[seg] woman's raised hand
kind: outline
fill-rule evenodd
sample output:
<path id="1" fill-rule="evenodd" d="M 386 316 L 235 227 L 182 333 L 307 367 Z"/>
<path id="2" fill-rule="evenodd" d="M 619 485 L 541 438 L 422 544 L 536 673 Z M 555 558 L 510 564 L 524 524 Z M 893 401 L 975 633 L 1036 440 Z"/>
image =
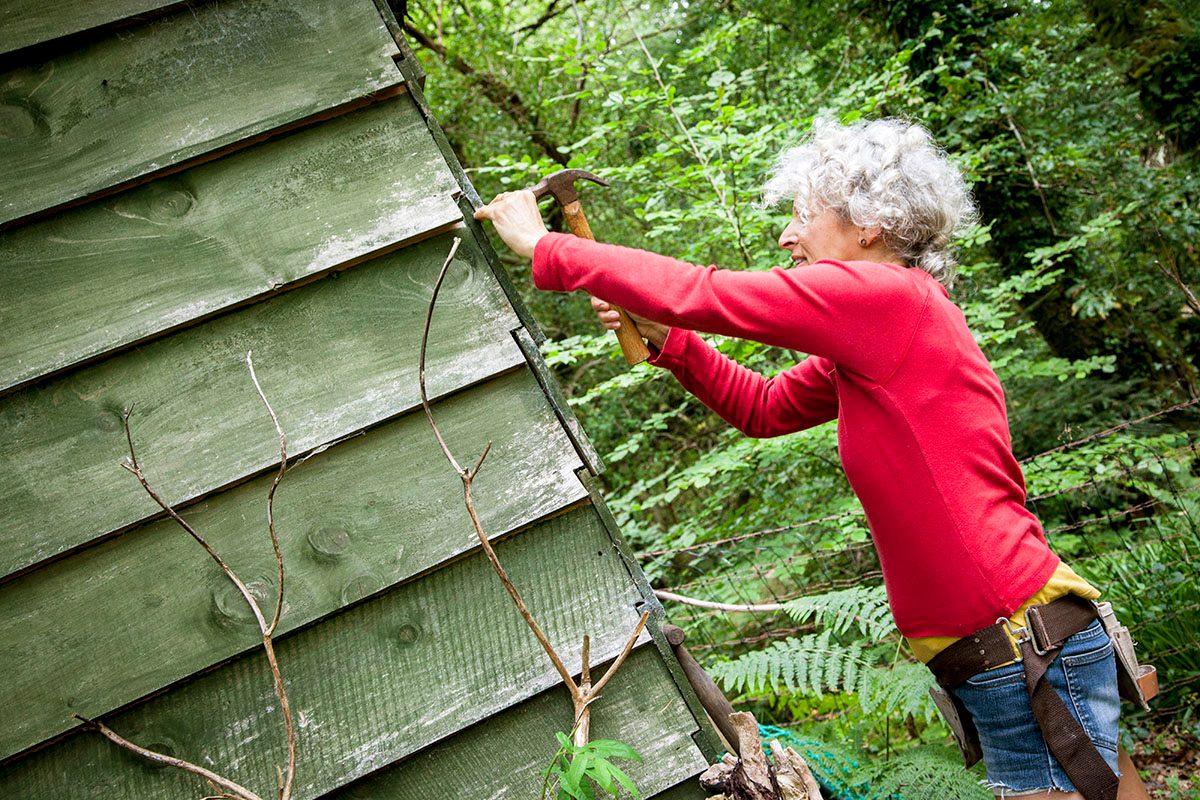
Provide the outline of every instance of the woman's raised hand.
<path id="1" fill-rule="evenodd" d="M 656 347 L 661 349 L 669 331 L 670 327 L 630 314 L 640 334 Z M 591 304 L 601 324 L 607 329 L 614 331 L 621 327 L 619 315 L 612 305 L 596 297 L 591 297 Z"/>
<path id="2" fill-rule="evenodd" d="M 478 209 L 473 215 L 476 220 L 488 219 L 492 221 L 496 232 L 511 250 L 519 256 L 531 259 L 537 242 L 548 233 L 532 192 L 528 190 L 502 193 L 494 198 L 491 203 Z"/>

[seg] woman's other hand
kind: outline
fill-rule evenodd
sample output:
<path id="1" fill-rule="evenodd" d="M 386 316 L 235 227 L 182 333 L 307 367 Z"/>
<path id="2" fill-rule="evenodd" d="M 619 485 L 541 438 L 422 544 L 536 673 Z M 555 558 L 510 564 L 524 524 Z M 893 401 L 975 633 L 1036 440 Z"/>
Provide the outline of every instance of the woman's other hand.
<path id="1" fill-rule="evenodd" d="M 630 314 L 630 318 L 634 321 L 639 333 L 657 348 L 661 349 L 669 332 L 670 327 Z M 602 325 L 609 330 L 616 330 L 621 327 L 620 316 L 612 305 L 593 296 L 591 302 L 593 309 Z"/>
<path id="2" fill-rule="evenodd" d="M 521 191 L 501 193 L 491 203 L 478 209 L 473 215 L 476 220 L 488 219 L 492 221 L 497 233 L 509 248 L 519 256 L 531 259 L 537 242 L 548 233 L 540 214 L 536 201 L 531 191 Z"/>

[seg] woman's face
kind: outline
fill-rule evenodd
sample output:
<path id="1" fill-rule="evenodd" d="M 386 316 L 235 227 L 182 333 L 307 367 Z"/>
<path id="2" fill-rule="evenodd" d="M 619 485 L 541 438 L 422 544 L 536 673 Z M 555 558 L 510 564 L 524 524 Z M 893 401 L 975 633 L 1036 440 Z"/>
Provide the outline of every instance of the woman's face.
<path id="1" fill-rule="evenodd" d="M 866 249 L 858 242 L 864 233 L 843 219 L 834 211 L 828 208 L 809 214 L 807 222 L 803 222 L 800 210 L 794 207 L 792 219 L 780 236 L 779 245 L 791 253 L 791 259 L 797 267 L 825 259 L 848 261 L 862 259 Z"/>

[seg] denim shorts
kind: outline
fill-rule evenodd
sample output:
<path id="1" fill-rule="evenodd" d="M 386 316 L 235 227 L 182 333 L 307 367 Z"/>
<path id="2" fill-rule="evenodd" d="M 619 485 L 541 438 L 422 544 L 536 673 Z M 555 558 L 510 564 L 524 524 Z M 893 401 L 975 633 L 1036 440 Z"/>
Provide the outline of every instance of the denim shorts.
<path id="1" fill-rule="evenodd" d="M 1033 716 L 1021 663 L 1014 663 L 976 674 L 953 691 L 972 716 L 979 733 L 989 788 L 1000 797 L 1037 793 L 1052 789 L 1070 792 L 1076 790 L 1065 771 L 1049 750 Z M 1098 620 L 1067 640 L 1045 677 L 1058 693 L 1112 770 L 1117 775 L 1117 744 L 1119 708 L 1116 667 L 1113 645 Z"/>

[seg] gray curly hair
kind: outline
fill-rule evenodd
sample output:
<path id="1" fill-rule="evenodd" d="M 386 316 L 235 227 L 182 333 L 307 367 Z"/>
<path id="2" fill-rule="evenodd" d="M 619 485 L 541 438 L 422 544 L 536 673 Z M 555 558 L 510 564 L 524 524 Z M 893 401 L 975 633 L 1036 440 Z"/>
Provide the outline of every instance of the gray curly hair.
<path id="1" fill-rule="evenodd" d="M 773 174 L 764 187 L 764 201 L 768 206 L 792 197 L 803 218 L 827 207 L 855 226 L 880 229 L 885 243 L 910 265 L 928 272 L 948 288 L 953 283 L 956 264 L 952 243 L 958 233 L 978 218 L 974 202 L 961 174 L 924 127 L 897 119 L 858 121 L 845 125 L 830 119 L 818 118 L 802 143 L 781 153 Z"/>

